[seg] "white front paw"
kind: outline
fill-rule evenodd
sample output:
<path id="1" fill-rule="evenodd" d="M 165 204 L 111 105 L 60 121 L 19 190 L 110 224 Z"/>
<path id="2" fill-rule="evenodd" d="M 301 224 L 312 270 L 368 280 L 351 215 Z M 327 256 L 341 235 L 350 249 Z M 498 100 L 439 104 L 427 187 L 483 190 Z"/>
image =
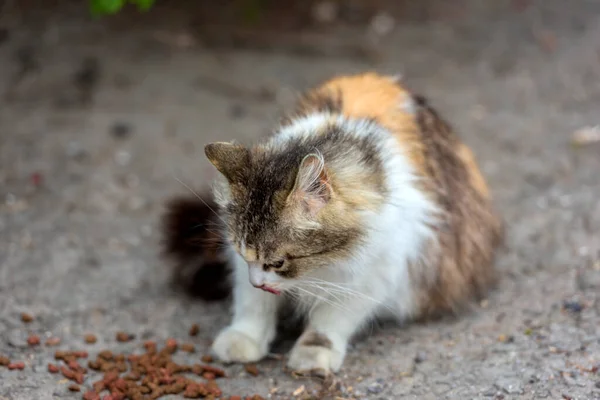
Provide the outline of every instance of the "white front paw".
<path id="1" fill-rule="evenodd" d="M 304 345 L 299 342 L 292 350 L 287 365 L 291 369 L 296 373 L 320 376 L 325 377 L 333 372 L 339 371 L 344 358 L 344 353 L 327 347 L 311 345 Z"/>
<path id="2" fill-rule="evenodd" d="M 267 354 L 267 343 L 260 343 L 244 333 L 236 330 L 229 327 L 222 331 L 215 340 L 212 346 L 213 353 L 223 362 L 238 362 L 243 363 L 259 361 Z"/>

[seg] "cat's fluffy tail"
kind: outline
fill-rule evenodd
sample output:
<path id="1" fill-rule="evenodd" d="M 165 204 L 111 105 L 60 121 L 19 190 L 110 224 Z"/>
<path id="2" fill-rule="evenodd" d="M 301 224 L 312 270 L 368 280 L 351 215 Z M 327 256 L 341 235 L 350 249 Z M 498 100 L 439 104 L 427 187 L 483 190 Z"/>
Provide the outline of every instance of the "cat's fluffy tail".
<path id="1" fill-rule="evenodd" d="M 228 296 L 231 291 L 231 285 L 229 277 L 231 271 L 226 252 L 226 247 L 223 237 L 223 224 L 219 216 L 215 213 L 217 206 L 208 192 L 202 192 L 199 197 L 189 196 L 174 197 L 166 203 L 166 209 L 163 215 L 161 230 L 162 238 L 162 254 L 173 266 L 173 284 L 177 287 L 182 288 L 190 295 L 207 300 L 219 300 Z"/>

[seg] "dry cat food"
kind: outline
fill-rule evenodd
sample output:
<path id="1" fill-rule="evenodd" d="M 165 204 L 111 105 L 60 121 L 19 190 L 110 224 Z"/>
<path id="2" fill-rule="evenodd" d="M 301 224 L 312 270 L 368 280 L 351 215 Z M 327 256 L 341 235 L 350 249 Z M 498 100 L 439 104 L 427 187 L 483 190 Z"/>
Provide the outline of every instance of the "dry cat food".
<path id="1" fill-rule="evenodd" d="M 92 388 L 84 391 L 83 400 L 136 400 L 157 399 L 167 395 L 176 394 L 181 395 L 185 398 L 198 398 L 211 399 L 222 398 L 222 392 L 216 380 L 226 376 L 225 370 L 206 364 L 182 365 L 175 362 L 171 357 L 179 350 L 185 351 L 196 350 L 192 344 L 180 344 L 173 338 L 167 340 L 161 350 L 155 341 L 147 341 L 142 344 L 145 350 L 144 354 L 118 354 L 106 349 L 98 353 L 95 359 L 88 360 L 85 368 L 79 361 L 89 355 L 84 351 L 56 351 L 55 359 L 62 361 L 63 365 L 48 364 L 48 372 L 59 373 L 73 382 L 68 390 L 79 391 L 88 369 L 102 373 L 102 378 L 92 383 Z M 259 395 L 226 397 L 222 399 L 261 400 Z M 199 381 L 189 375 L 194 375 L 204 379 Z M 203 360 L 212 361 L 211 357 L 203 357 Z"/>
<path id="2" fill-rule="evenodd" d="M 176 364 L 171 358 L 180 346 L 175 339 L 168 339 L 163 348 L 159 350 L 155 342 L 150 341 L 144 342 L 145 354 L 115 354 L 106 350 L 99 353 L 95 359 L 88 362 L 89 368 L 103 373 L 103 378 L 93 383 L 93 389 L 84 394 L 84 399 L 91 400 L 102 399 L 101 394 L 108 392 L 111 399 L 156 399 L 168 394 L 181 394 L 186 398 L 213 398 L 220 397 L 222 393 L 215 379 L 225 376 L 225 372 L 221 369 L 206 365 L 196 364 L 192 366 Z M 180 374 L 191 373 L 205 378 L 207 382 L 197 382 Z"/>
<path id="3" fill-rule="evenodd" d="M 192 336 L 197 336 L 199 332 L 199 326 L 197 324 L 193 324 L 190 329 L 189 331 L 189 335 Z"/>
<path id="4" fill-rule="evenodd" d="M 34 318 L 30 314 L 26 313 L 22 313 L 21 316 L 21 318 L 22 322 L 27 323 L 28 323 L 32 322 Z"/>
<path id="5" fill-rule="evenodd" d="M 61 342 L 60 338 L 54 337 L 50 337 L 52 338 L 48 338 L 45 342 L 45 345 L 48 346 L 56 346 L 60 344 Z"/>
<path id="6" fill-rule="evenodd" d="M 134 335 L 124 332 L 117 332 L 116 336 L 116 340 L 119 342 L 128 342 L 134 339 L 135 337 Z"/>
<path id="7" fill-rule="evenodd" d="M 39 336 L 37 335 L 30 335 L 27 340 L 28 345 L 33 346 L 35 346 L 39 345 L 41 341 Z"/>
<path id="8" fill-rule="evenodd" d="M 246 364 L 245 367 L 246 372 L 253 376 L 257 376 L 259 375 L 259 371 L 256 365 L 252 364 Z"/>
<path id="9" fill-rule="evenodd" d="M 185 343 L 180 346 L 181 350 L 190 353 L 194 353 L 195 351 L 195 347 L 193 344 L 187 343 Z"/>
<path id="10" fill-rule="evenodd" d="M 10 370 L 22 370 L 26 367 L 25 366 L 24 362 L 15 362 L 8 364 L 7 368 Z"/>
<path id="11" fill-rule="evenodd" d="M 142 344 L 146 352 L 139 354 L 118 354 L 106 349 L 98 353 L 95 359 L 88 360 L 88 352 L 79 350 L 73 351 L 57 350 L 54 355 L 56 363 L 48 363 L 47 368 L 49 373 L 62 376 L 72 382 L 67 388 L 72 393 L 83 391 L 82 399 L 87 400 L 143 400 L 158 399 L 164 396 L 175 394 L 191 399 L 201 398 L 211 400 L 219 399 L 226 400 L 265 400 L 260 395 L 224 397 L 216 380 L 227 376 L 224 370 L 208 364 L 214 360 L 208 355 L 201 357 L 202 363 L 190 365 L 178 364 L 171 357 L 179 350 L 191 353 L 197 351 L 192 343 L 179 344 L 175 339 L 169 338 L 161 350 L 155 341 L 147 341 Z M 0 356 L 0 365 L 11 370 L 23 370 L 25 366 L 24 362 L 12 362 L 8 357 Z M 92 383 L 92 387 L 86 389 L 82 386 L 90 369 L 102 374 L 100 379 Z M 116 341 L 127 342 L 136 338 L 128 333 L 120 332 L 116 334 Z M 35 346 L 40 344 L 40 337 L 32 334 L 28 339 L 28 345 Z M 97 339 L 94 334 L 85 334 L 84 341 L 89 344 L 96 343 Z M 253 376 L 259 375 L 255 365 L 246 365 L 246 371 Z M 60 343 L 59 338 L 51 338 L 46 341 L 47 346 L 54 346 Z M 193 325 L 189 332 L 192 337 L 198 334 L 197 325 Z M 202 378 L 200 382 L 190 375 Z"/>
<path id="12" fill-rule="evenodd" d="M 84 341 L 88 344 L 93 344 L 97 342 L 97 337 L 93 334 L 86 334 L 84 337 Z"/>

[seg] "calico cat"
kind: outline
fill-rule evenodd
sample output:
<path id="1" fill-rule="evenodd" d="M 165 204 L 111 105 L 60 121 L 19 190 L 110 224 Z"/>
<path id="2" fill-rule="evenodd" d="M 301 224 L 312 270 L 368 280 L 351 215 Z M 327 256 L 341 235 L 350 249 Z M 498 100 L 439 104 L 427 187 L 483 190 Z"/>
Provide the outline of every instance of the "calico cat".
<path id="1" fill-rule="evenodd" d="M 424 98 L 410 92 L 398 79 L 373 73 L 336 77 L 305 93 L 295 108 L 270 137 L 250 147 L 234 143 L 216 142 L 206 145 L 205 154 L 221 175 L 214 192 L 222 223 L 227 256 L 233 271 L 233 321 L 215 339 L 212 350 L 223 362 L 254 362 L 266 356 L 275 335 L 277 314 L 283 301 L 292 301 L 306 319 L 306 327 L 290 353 L 287 364 L 295 372 L 322 375 L 337 372 L 342 366 L 349 340 L 359 329 L 378 317 L 391 317 L 403 320 L 428 317 L 454 311 L 483 295 L 495 280 L 494 257 L 503 237 L 502 222 L 493 207 L 489 190 L 472 153 Z"/>

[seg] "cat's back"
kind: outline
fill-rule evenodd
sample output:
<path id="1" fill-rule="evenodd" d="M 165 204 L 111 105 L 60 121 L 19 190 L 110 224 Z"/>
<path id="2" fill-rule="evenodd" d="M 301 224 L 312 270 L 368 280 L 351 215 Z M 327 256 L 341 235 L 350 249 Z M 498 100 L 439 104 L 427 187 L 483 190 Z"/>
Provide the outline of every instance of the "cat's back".
<path id="1" fill-rule="evenodd" d="M 380 75 L 375 73 L 364 73 L 364 74 L 334 77 L 306 93 L 299 103 L 296 112 L 305 115 L 318 112 L 328 112 L 334 114 L 340 114 L 351 119 L 366 119 L 375 121 L 403 141 L 419 141 L 417 133 L 418 127 L 414 112 L 413 102 L 413 96 L 407 89 L 402 86 L 396 77 Z"/>
<path id="2" fill-rule="evenodd" d="M 350 119 L 366 119 L 374 121 L 387 130 L 398 143 L 419 175 L 435 179 L 440 184 L 440 180 L 455 180 L 455 176 L 443 177 L 439 174 L 451 175 L 457 171 L 440 172 L 440 165 L 454 162 L 464 169 L 465 182 L 485 198 L 489 197 L 489 190 L 470 148 L 457 137 L 450 126 L 427 102 L 423 97 L 416 94 L 403 85 L 399 78 L 375 73 L 362 73 L 364 74 L 334 77 L 306 93 L 299 102 L 294 115 L 308 115 L 321 112 L 340 114 Z M 429 186 L 426 190 L 437 190 Z"/>
<path id="3" fill-rule="evenodd" d="M 386 129 L 395 140 L 419 177 L 419 187 L 436 206 L 441 213 L 435 240 L 423 249 L 428 262 L 413 265 L 410 271 L 415 283 L 421 316 L 439 312 L 453 310 L 467 299 L 485 293 L 485 289 L 493 282 L 495 275 L 493 265 L 495 251 L 503 237 L 502 221 L 493 208 L 490 192 L 471 149 L 455 134 L 452 128 L 424 98 L 405 87 L 399 79 L 374 73 L 366 73 L 358 75 L 336 77 L 308 92 L 301 100 L 297 112 L 301 115 L 309 115 L 322 112 L 341 115 L 351 119 L 367 119 L 375 122 Z"/>

